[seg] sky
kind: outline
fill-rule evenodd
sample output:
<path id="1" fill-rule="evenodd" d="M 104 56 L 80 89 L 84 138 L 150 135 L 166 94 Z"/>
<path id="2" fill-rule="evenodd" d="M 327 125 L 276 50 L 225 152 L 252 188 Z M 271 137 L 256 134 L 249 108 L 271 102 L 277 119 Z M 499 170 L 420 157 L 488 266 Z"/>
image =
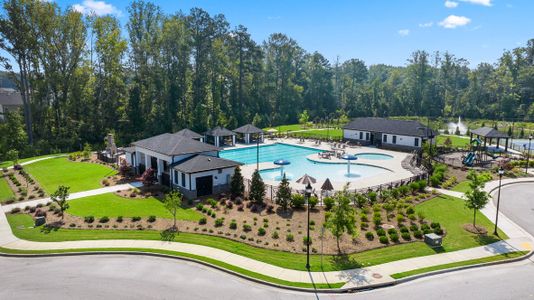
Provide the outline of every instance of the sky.
<path id="1" fill-rule="evenodd" d="M 254 40 L 260 43 L 267 39 L 271 33 L 281 32 L 293 38 L 308 52 L 318 51 L 332 62 L 338 57 L 342 61 L 353 58 L 363 59 L 368 65 L 381 63 L 400 66 L 405 65 L 411 53 L 416 50 L 450 52 L 469 61 L 472 68 L 481 62 L 495 63 L 504 50 L 526 45 L 528 39 L 534 38 L 534 0 L 330 0 L 326 1 L 310 0 L 162 0 L 154 1 L 165 13 L 170 14 L 181 10 L 187 12 L 193 7 L 200 7 L 212 14 L 223 13 L 233 29 L 240 24 L 248 28 Z M 124 27 L 128 20 L 127 7 L 130 1 L 108 0 L 55 0 L 63 8 L 71 7 L 85 13 L 112 14 L 118 17 Z"/>

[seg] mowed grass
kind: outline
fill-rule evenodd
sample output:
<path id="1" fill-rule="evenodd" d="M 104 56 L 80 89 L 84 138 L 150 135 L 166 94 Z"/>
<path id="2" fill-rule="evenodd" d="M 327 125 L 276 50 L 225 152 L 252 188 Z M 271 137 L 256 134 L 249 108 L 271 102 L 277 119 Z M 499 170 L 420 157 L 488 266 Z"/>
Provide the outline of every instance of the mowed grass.
<path id="1" fill-rule="evenodd" d="M 465 207 L 465 202 L 461 199 L 445 195 L 441 195 L 416 206 L 416 211 L 422 211 L 426 218 L 435 222 L 439 222 L 446 231 L 446 235 L 443 240 L 443 250 L 447 252 L 484 245 L 501 240 L 493 235 L 480 236 L 470 233 L 463 228 L 463 224 L 471 224 L 473 219 L 473 211 Z M 490 232 L 492 232 L 493 223 L 481 213 L 477 211 L 477 224 L 485 227 Z M 499 235 L 503 240 L 508 238 L 503 232 L 499 230 Z"/>
<path id="2" fill-rule="evenodd" d="M 70 161 L 65 157 L 52 158 L 27 165 L 25 168 L 28 172 L 44 189 L 49 194 L 53 193 L 59 185 L 70 186 L 70 193 L 94 189 L 102 187 L 99 182 L 107 176 L 116 175 L 116 171 L 106 166 L 93 163 L 77 162 Z"/>
<path id="3" fill-rule="evenodd" d="M 465 208 L 462 200 L 447 196 L 439 196 L 416 207 L 417 210 L 423 211 L 427 218 L 433 221 L 440 222 L 447 232 L 443 244 L 443 248 L 437 249 L 432 249 L 422 242 L 416 242 L 385 247 L 347 255 L 324 255 L 322 259 L 320 255 L 314 253 L 310 257 L 311 271 L 326 271 L 343 270 L 380 264 L 410 258 L 435 254 L 446 251 L 452 251 L 484 245 L 497 241 L 493 236 L 480 238 L 464 230 L 461 226 L 472 221 L 472 212 Z M 158 231 L 101 230 L 60 229 L 56 231 L 47 231 L 40 228 L 30 228 L 34 225 L 30 216 L 21 214 L 17 215 L 8 215 L 8 220 L 15 235 L 22 239 L 37 241 L 51 241 L 110 239 L 134 239 L 157 240 L 162 239 Z M 202 245 L 220 249 L 277 266 L 297 270 L 305 270 L 306 255 L 261 248 L 216 236 L 188 233 L 180 233 L 175 238 L 176 242 L 188 243 Z M 483 225 L 489 228 L 492 223 L 479 212 L 477 224 Z M 501 231 L 501 237 L 507 238 Z"/>
<path id="4" fill-rule="evenodd" d="M 49 155 L 45 155 L 32 157 L 20 159 L 18 161 L 19 164 L 32 160 L 49 157 L 58 156 L 63 154 L 47 154 Z M 0 163 L 0 168 L 9 167 L 13 165 L 13 162 L 11 161 L 3 161 L 1 162 Z"/>
<path id="5" fill-rule="evenodd" d="M 467 180 L 460 182 L 453 187 L 452 190 L 454 191 L 466 193 L 467 192 L 470 190 L 470 185 L 469 187 L 470 181 L 471 180 Z"/>
<path id="6" fill-rule="evenodd" d="M 299 132 L 293 133 L 296 135 L 300 137 L 311 138 L 328 138 L 326 137 L 334 138 L 338 139 L 342 137 L 343 135 L 342 129 L 334 129 L 332 128 L 328 130 L 324 129 L 316 129 Z"/>
<path id="7" fill-rule="evenodd" d="M 12 191 L 7 182 L 5 177 L 0 177 L 0 203 L 2 203 L 6 201 L 15 197 L 15 196 Z"/>
<path id="8" fill-rule="evenodd" d="M 149 197 L 144 199 L 132 199 L 119 196 L 112 193 L 98 195 L 76 199 L 69 201 L 70 207 L 67 213 L 82 217 L 88 216 L 101 217 L 105 216 L 112 217 L 124 216 L 125 217 L 132 217 L 136 216 L 145 217 L 152 215 L 161 218 L 165 218 L 172 219 L 172 216 L 159 200 L 153 197 Z M 184 220 L 198 221 L 203 216 L 193 208 L 183 209 L 178 209 L 177 219 Z"/>
<path id="9" fill-rule="evenodd" d="M 446 140 L 448 137 L 451 141 L 451 147 L 458 148 L 462 148 L 468 146 L 469 146 L 469 138 L 467 137 L 452 135 L 438 135 L 437 138 L 437 145 L 440 146 L 444 146 Z"/>

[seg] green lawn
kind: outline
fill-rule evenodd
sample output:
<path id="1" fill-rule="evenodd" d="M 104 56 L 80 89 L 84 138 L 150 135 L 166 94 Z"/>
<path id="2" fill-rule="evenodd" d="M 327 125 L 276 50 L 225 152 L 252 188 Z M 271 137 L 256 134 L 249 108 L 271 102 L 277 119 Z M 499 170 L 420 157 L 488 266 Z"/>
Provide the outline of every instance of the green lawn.
<path id="1" fill-rule="evenodd" d="M 463 230 L 462 225 L 471 222 L 472 213 L 464 208 L 462 200 L 446 196 L 440 196 L 417 206 L 417 209 L 423 211 L 429 219 L 440 222 L 447 231 L 447 235 L 444 239 L 443 249 L 431 249 L 422 242 L 417 242 L 381 248 L 343 256 L 324 255 L 321 268 L 321 255 L 310 255 L 311 271 L 325 271 L 340 270 L 380 264 L 419 256 L 430 255 L 441 252 L 458 250 L 487 244 L 498 240 L 492 237 L 478 238 L 474 235 Z M 158 231 L 92 230 L 60 229 L 56 231 L 45 231 L 40 228 L 32 228 L 32 219 L 27 215 L 8 215 L 8 220 L 15 235 L 22 239 L 37 241 L 51 241 L 110 239 L 136 239 L 157 240 L 162 239 Z M 305 270 L 306 255 L 260 248 L 220 237 L 188 233 L 181 233 L 175 237 L 175 241 L 203 245 L 220 249 L 282 267 L 297 270 Z M 491 225 L 490 221 L 481 214 L 478 214 L 478 223 L 487 227 Z M 506 238 L 503 232 L 500 237 Z"/>
<path id="2" fill-rule="evenodd" d="M 293 134 L 300 136 L 300 137 L 313 138 L 324 138 L 328 137 L 338 139 L 342 137 L 343 135 L 342 129 L 332 129 L 328 130 L 320 129 L 322 130 L 316 129 L 312 129 L 314 130 L 309 130 L 300 132 L 296 132 Z"/>
<path id="3" fill-rule="evenodd" d="M 501 254 L 488 257 L 458 262 L 440 265 L 423 268 L 411 270 L 410 271 L 393 274 L 391 276 L 392 278 L 397 279 L 420 274 L 441 270 L 459 267 L 499 261 L 511 259 L 523 256 L 529 253 L 527 251 L 517 251 L 504 254 Z"/>
<path id="4" fill-rule="evenodd" d="M 299 124 L 292 124 L 288 125 L 279 125 L 281 126 L 270 127 L 264 128 L 264 130 L 268 130 L 273 128 L 279 131 L 280 132 L 293 131 L 306 129 L 308 128 L 303 128 L 303 125 Z"/>
<path id="5" fill-rule="evenodd" d="M 112 193 L 99 195 L 76 199 L 69 201 L 70 205 L 67 213 L 82 217 L 89 216 L 93 216 L 97 218 L 102 216 L 115 217 L 119 216 L 130 217 L 138 216 L 145 217 L 153 215 L 157 217 L 171 219 L 172 215 L 165 209 L 163 205 L 158 199 L 151 197 L 144 199 L 131 199 L 118 196 Z M 180 209 L 177 214 L 177 219 L 184 220 L 198 221 L 203 216 L 194 209 Z"/>
<path id="6" fill-rule="evenodd" d="M 0 203 L 2 203 L 6 201 L 15 197 L 10 187 L 9 187 L 5 177 L 0 177 Z"/>
<path id="7" fill-rule="evenodd" d="M 452 135 L 438 135 L 437 138 L 437 145 L 440 146 L 444 146 L 445 140 L 448 138 L 446 137 L 450 138 L 451 142 L 452 142 L 451 147 L 460 148 L 462 148 L 466 146 L 469 146 L 469 138 L 467 137 Z"/>
<path id="8" fill-rule="evenodd" d="M 460 182 L 451 189 L 454 191 L 461 192 L 465 193 L 470 190 L 470 185 L 469 187 L 470 180 L 467 180 Z"/>
<path id="9" fill-rule="evenodd" d="M 18 161 L 19 164 L 22 163 L 32 160 L 42 158 L 61 155 L 63 154 L 47 154 L 49 155 L 45 155 L 32 157 L 20 159 Z M 3 161 L 1 162 L 0 163 L 0 168 L 8 167 L 13 165 L 13 162 L 11 161 Z"/>
<path id="10" fill-rule="evenodd" d="M 65 185 L 70 187 L 70 193 L 94 189 L 102 187 L 100 181 L 107 176 L 116 175 L 116 171 L 106 166 L 93 163 L 74 162 L 70 161 L 65 157 L 53 158 L 41 161 L 25 166 L 25 168 L 44 189 L 49 194 L 53 193 L 59 185 Z"/>
<path id="11" fill-rule="evenodd" d="M 472 210 L 467 209 L 463 200 L 449 196 L 441 195 L 440 196 L 416 206 L 416 211 L 422 211 L 427 219 L 440 223 L 446 229 L 446 235 L 443 240 L 443 250 L 448 252 L 488 244 L 500 240 L 492 235 L 484 237 L 477 236 L 463 229 L 464 224 L 472 223 L 473 215 Z M 488 232 L 492 232 L 493 227 L 493 223 L 481 213 L 477 212 L 477 225 L 481 225 L 487 228 Z M 499 230 L 499 235 L 503 240 L 508 238 L 503 232 Z"/>

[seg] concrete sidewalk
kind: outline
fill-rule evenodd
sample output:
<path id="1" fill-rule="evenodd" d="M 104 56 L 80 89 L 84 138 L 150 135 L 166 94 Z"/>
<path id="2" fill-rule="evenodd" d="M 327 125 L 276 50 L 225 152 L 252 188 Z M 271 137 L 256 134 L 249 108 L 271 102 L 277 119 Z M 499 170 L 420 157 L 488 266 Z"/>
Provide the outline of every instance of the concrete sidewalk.
<path id="1" fill-rule="evenodd" d="M 35 159 L 21 163 L 19 164 L 22 166 L 30 164 L 44 160 L 60 157 L 65 157 L 68 155 L 64 154 L 61 154 L 57 155 L 51 156 Z M 13 169 L 14 167 L 15 166 L 10 166 L 6 168 L 9 169 Z"/>
<path id="2" fill-rule="evenodd" d="M 360 268 L 341 271 L 323 272 L 310 272 L 293 270 L 280 267 L 222 250 L 205 246 L 184 243 L 142 240 L 95 240 L 52 242 L 36 242 L 19 239 L 13 235 L 5 214 L 0 213 L 0 247 L 22 250 L 49 250 L 95 248 L 131 248 L 160 249 L 193 254 L 221 261 L 232 265 L 268 276 L 292 282 L 317 283 L 332 283 L 345 282 L 344 288 L 350 288 L 363 287 L 378 284 L 391 283 L 396 281 L 389 275 L 421 268 L 486 257 L 517 251 L 531 251 L 533 240 L 530 235 L 526 235 L 517 226 L 506 225 L 502 228 L 511 238 L 505 241 L 501 241 L 488 245 L 457 251 L 407 259 L 364 268 Z M 98 190 L 83 192 L 85 196 Z M 108 192 L 109 188 L 98 189 Z M 499 225 L 506 223 L 500 219 Z M 489 184 L 488 189 L 493 185 Z M 491 210 L 486 213 L 491 214 Z"/>
<path id="3" fill-rule="evenodd" d="M 102 194 L 111 193 L 118 191 L 127 190 L 133 188 L 138 188 L 142 186 L 142 182 L 134 182 L 130 183 L 112 186 L 86 191 L 74 193 L 70 194 L 68 200 L 72 200 L 85 197 L 98 195 Z M 29 201 L 22 202 L 1 206 L 4 212 L 9 212 L 14 208 L 18 208 L 22 209 L 27 206 L 34 206 L 38 204 L 45 204 L 52 200 L 48 197 Z"/>

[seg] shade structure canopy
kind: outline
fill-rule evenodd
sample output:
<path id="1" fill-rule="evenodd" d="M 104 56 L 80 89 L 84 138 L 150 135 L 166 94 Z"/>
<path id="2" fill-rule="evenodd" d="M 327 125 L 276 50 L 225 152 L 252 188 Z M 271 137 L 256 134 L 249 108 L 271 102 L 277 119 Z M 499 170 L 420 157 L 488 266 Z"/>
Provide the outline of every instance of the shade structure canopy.
<path id="1" fill-rule="evenodd" d="M 329 179 L 330 178 L 327 178 L 321 187 L 321 190 L 330 191 L 334 190 L 334 188 L 332 184 Z"/>
<path id="2" fill-rule="evenodd" d="M 357 156 L 350 154 L 345 154 L 341 156 L 342 159 L 350 161 L 353 160 L 357 160 L 358 158 Z"/>
<path id="3" fill-rule="evenodd" d="M 274 133 L 278 132 L 278 130 L 274 128 L 271 128 L 266 131 L 270 133 Z"/>
<path id="4" fill-rule="evenodd" d="M 273 161 L 273 164 L 282 166 L 287 165 L 291 164 L 290 163 L 290 161 L 282 159 L 278 159 L 278 160 Z"/>
<path id="5" fill-rule="evenodd" d="M 316 179 L 312 177 L 307 174 L 305 174 L 295 182 L 305 185 L 312 184 L 314 184 L 316 183 Z"/>

